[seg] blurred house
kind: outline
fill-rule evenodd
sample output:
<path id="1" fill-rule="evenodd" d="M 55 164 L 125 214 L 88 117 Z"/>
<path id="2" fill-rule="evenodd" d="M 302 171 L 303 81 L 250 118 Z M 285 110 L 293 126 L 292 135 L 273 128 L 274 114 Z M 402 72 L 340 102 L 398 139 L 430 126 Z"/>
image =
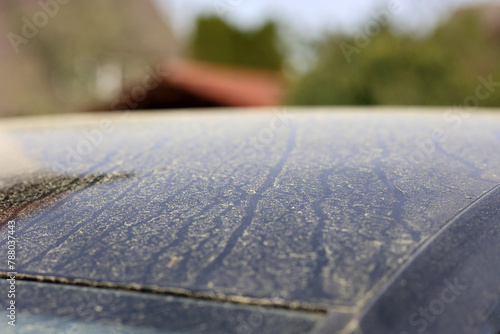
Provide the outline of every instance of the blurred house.
<path id="1" fill-rule="evenodd" d="M 123 110 L 185 108 L 223 107 L 234 106 L 238 107 L 261 106 L 270 106 L 282 104 L 285 91 L 284 83 L 280 74 L 275 72 L 230 66 L 226 66 L 204 62 L 183 60 L 164 60 L 156 69 L 150 68 L 150 72 L 134 85 L 126 89 L 111 100 L 92 109 L 97 110 Z"/>
<path id="2" fill-rule="evenodd" d="M 23 114 L 31 109 L 38 108 L 42 110 L 48 110 L 54 102 L 50 97 L 50 87 L 46 84 L 45 67 L 35 54 L 28 52 L 23 52 L 15 53 L 9 41 L 8 37 L 9 33 L 14 31 L 16 26 L 10 22 L 12 21 L 11 13 L 15 11 L 15 3 L 0 0 L 0 116 Z"/>
<path id="3" fill-rule="evenodd" d="M 497 44 L 500 44 L 500 5 L 489 5 L 491 6 L 486 6 L 481 9 L 482 18 L 484 23 L 485 23 L 490 36 L 494 39 Z"/>
<path id="4" fill-rule="evenodd" d="M 28 114 L 62 112 L 70 112 L 84 109 L 93 100 L 107 100 L 139 77 L 143 76 L 148 65 L 157 62 L 167 55 L 176 54 L 176 44 L 168 24 L 160 14 L 153 0 L 110 0 L 60 1 L 56 0 L 36 1 L 22 0 L 18 1 L 0 0 L 0 115 L 13 114 Z"/>

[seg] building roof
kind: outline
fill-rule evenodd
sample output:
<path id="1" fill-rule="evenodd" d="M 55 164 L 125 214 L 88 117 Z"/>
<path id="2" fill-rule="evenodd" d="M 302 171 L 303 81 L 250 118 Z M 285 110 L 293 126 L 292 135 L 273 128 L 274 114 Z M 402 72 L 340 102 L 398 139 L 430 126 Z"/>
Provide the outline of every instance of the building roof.
<path id="1" fill-rule="evenodd" d="M 142 89 L 144 85 L 141 81 L 137 81 L 137 85 L 129 87 L 110 102 L 93 109 L 104 110 L 182 108 L 223 107 L 234 106 L 240 107 L 261 106 L 270 106 L 281 105 L 285 92 L 284 81 L 279 73 L 257 69 L 243 68 L 190 60 L 168 59 L 158 65 L 154 75 L 158 76 L 157 80 L 160 84 L 151 89 Z M 146 96 L 138 96 L 133 92 L 138 89 L 144 91 Z"/>
<path id="2" fill-rule="evenodd" d="M 164 64 L 172 83 L 191 92 L 218 102 L 225 105 L 240 106 L 268 106 L 277 105 L 281 103 L 284 92 L 284 86 L 281 77 L 275 72 L 253 69 L 225 66 L 195 61 L 169 61 Z"/>

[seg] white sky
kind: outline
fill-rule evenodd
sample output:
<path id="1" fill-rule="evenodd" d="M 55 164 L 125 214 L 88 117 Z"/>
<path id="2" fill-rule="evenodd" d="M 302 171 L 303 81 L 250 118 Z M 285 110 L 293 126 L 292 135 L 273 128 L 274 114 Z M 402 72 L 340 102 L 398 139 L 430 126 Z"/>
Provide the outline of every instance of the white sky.
<path id="1" fill-rule="evenodd" d="M 297 31 L 301 32 L 305 35 L 315 35 L 325 30 L 335 30 L 352 31 L 364 23 L 378 11 L 392 3 L 398 6 L 399 10 L 390 17 L 396 26 L 403 29 L 416 30 L 424 32 L 449 15 L 460 6 L 490 3 L 500 4 L 500 0 L 341 0 L 209 0 L 156 0 L 177 33 L 183 35 L 189 32 L 197 15 L 208 12 L 217 13 L 217 9 L 228 9 L 225 16 L 229 21 L 243 27 L 250 27 L 255 26 L 270 18 L 277 19 Z"/>

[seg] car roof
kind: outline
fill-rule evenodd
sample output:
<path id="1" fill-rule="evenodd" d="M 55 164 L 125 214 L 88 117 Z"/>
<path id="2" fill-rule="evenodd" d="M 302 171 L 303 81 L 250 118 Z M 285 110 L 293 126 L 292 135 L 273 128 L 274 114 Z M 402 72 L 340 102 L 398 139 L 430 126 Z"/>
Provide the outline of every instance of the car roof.
<path id="1" fill-rule="evenodd" d="M 20 264 L 18 272 L 26 277 L 41 280 L 76 280 L 90 285 L 111 284 L 138 290 L 251 305 L 274 306 L 309 312 L 354 312 L 367 304 L 420 247 L 465 208 L 500 182 L 500 116 L 490 111 L 470 113 L 455 109 L 347 108 L 319 109 L 234 110 L 221 112 L 129 113 L 29 118 L 6 121 L 0 129 L 5 151 L 15 146 L 21 170 L 4 168 L 2 218 L 16 221 Z M 8 271 L 5 264 L 0 264 L 1 271 Z"/>

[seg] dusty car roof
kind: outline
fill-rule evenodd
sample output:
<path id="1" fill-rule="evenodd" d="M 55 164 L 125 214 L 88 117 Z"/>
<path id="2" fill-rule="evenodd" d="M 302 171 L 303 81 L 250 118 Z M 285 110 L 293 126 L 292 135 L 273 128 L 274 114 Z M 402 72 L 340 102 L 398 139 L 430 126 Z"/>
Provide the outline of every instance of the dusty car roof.
<path id="1" fill-rule="evenodd" d="M 299 310 L 347 312 L 366 303 L 424 242 L 475 200 L 500 182 L 500 115 L 486 111 L 467 114 L 448 109 L 336 109 L 247 111 L 243 112 L 106 114 L 7 120 L 0 128 L 4 151 L 15 149 L 15 159 L 2 166 L 2 220 L 13 219 L 17 225 L 19 274 L 32 279 L 77 279 L 83 282 L 110 283 L 173 294 L 259 305 L 276 305 Z M 0 270 L 7 271 L 6 264 L 0 264 Z"/>

